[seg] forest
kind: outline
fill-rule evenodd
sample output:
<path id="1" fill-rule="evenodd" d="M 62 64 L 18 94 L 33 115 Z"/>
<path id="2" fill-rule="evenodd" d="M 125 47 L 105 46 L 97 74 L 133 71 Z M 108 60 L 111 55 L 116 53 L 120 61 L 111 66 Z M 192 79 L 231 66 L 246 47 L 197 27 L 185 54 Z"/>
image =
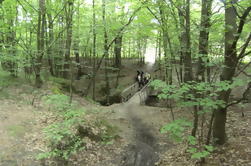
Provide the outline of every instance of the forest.
<path id="1" fill-rule="evenodd" d="M 251 0 L 246 0 L 0 0 L 0 166 L 183 166 L 250 166 L 251 158 Z"/>

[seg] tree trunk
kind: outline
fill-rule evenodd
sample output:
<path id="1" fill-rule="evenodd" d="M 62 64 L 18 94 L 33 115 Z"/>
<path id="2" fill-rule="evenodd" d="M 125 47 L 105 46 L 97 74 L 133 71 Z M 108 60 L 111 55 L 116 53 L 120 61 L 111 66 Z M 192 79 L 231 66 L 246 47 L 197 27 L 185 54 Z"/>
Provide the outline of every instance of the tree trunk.
<path id="1" fill-rule="evenodd" d="M 193 80 L 192 69 L 192 64 L 191 53 L 191 49 L 190 32 L 190 0 L 186 0 L 185 15 L 185 47 L 184 64 L 185 71 L 184 76 L 184 82 L 188 82 Z"/>
<path id="2" fill-rule="evenodd" d="M 16 77 L 17 75 L 18 65 L 16 57 L 16 32 L 14 26 L 14 25 L 18 23 L 17 21 L 18 15 L 18 11 L 16 7 L 17 6 L 16 3 L 12 5 L 14 8 L 7 12 L 6 14 L 8 14 L 8 12 L 14 12 L 12 11 L 16 10 L 15 16 L 10 17 L 5 21 L 7 22 L 6 29 L 7 30 L 6 33 L 1 34 L 0 43 L 1 50 L 6 58 L 1 61 L 2 68 L 7 71 L 10 72 L 11 76 Z M 3 21 L 4 23 L 4 18 L 5 17 L 1 16 L 0 17 Z M 15 20 L 16 18 L 16 22 Z M 3 49 L 4 48 L 6 49 Z"/>
<path id="3" fill-rule="evenodd" d="M 92 26 L 93 30 L 93 80 L 92 78 L 93 86 L 92 84 L 93 88 L 92 86 L 93 90 L 92 88 L 93 94 L 93 100 L 97 99 L 96 98 L 95 94 L 96 88 L 96 77 L 95 79 L 96 75 L 95 71 L 96 65 L 96 16 L 95 11 L 96 13 L 95 8 L 95 0 L 92 1 L 93 5 L 92 3 L 93 13 L 93 26 L 92 24 L 93 28 Z"/>
<path id="4" fill-rule="evenodd" d="M 208 48 L 209 32 L 210 24 L 211 10 L 212 0 L 202 0 L 201 20 L 200 27 L 201 28 L 199 38 L 199 57 L 197 65 L 197 75 L 196 73 L 197 78 L 196 78 L 198 82 L 204 82 L 205 80 L 205 73 L 206 65 L 208 57 Z"/>
<path id="5" fill-rule="evenodd" d="M 128 52 L 127 58 L 131 58 L 131 39 L 129 39 L 129 43 Z"/>
<path id="6" fill-rule="evenodd" d="M 196 77 L 196 81 L 199 83 L 201 82 L 205 82 L 205 70 L 206 66 L 205 66 L 207 58 L 208 58 L 208 48 L 209 30 L 210 24 L 211 10 L 212 0 L 202 0 L 201 20 L 200 27 L 201 28 L 199 38 L 199 57 L 197 65 Z M 196 132 L 198 127 L 198 122 L 199 118 L 198 111 L 204 109 L 200 106 L 198 106 L 194 108 L 194 124 L 192 132 L 193 137 L 194 136 L 196 136 Z M 203 95 L 199 93 L 196 93 L 196 98 L 203 98 Z"/>
<path id="7" fill-rule="evenodd" d="M 81 78 L 82 74 L 82 70 L 80 58 L 79 44 L 80 42 L 79 36 L 80 34 L 79 30 L 80 22 L 80 12 L 79 7 L 80 5 L 78 1 L 77 8 L 77 25 L 76 36 L 74 42 L 74 51 L 75 59 L 77 70 L 77 74 L 76 79 L 79 80 Z"/>
<path id="8" fill-rule="evenodd" d="M 108 61 L 109 55 L 108 38 L 106 26 L 106 0 L 102 0 L 102 14 L 104 30 L 104 46 L 105 68 L 105 72 L 106 88 L 106 104 L 109 105 L 110 103 L 110 86 L 108 74 Z"/>
<path id="9" fill-rule="evenodd" d="M 38 22 L 37 39 L 37 54 L 34 67 L 35 77 L 35 86 L 39 88 L 42 86 L 42 81 L 40 73 L 41 73 L 42 60 L 44 53 L 45 35 L 45 21 L 46 23 L 45 17 L 46 13 L 45 12 L 45 0 L 39 0 L 39 5 Z"/>
<path id="10" fill-rule="evenodd" d="M 236 22 L 236 12 L 234 6 L 232 5 L 238 1 L 236 0 L 232 0 L 227 3 L 226 2 L 225 11 L 225 50 L 224 61 L 223 70 L 221 74 L 220 79 L 222 81 L 228 81 L 232 82 L 232 81 L 238 61 L 236 49 L 236 44 L 238 40 L 238 38 L 234 38 L 237 36 L 237 30 L 236 32 L 237 27 Z M 213 135 L 214 141 L 218 144 L 223 145 L 226 141 L 226 134 L 225 127 L 227 116 L 227 111 L 225 107 L 221 107 L 215 111 L 215 116 L 213 124 Z M 230 90 L 220 92 L 218 99 L 224 101 L 226 105 L 227 104 L 229 100 L 230 92 L 231 94 L 231 89 L 228 89 Z M 239 33 L 240 36 L 242 30 Z M 240 26 L 238 30 L 239 32 L 240 28 Z"/>
<path id="11" fill-rule="evenodd" d="M 170 75 L 169 77 L 170 63 L 170 58 L 168 56 L 168 42 L 169 38 L 168 34 L 166 14 L 164 9 L 163 6 L 164 5 L 162 1 L 158 1 L 159 5 L 159 9 L 161 21 L 162 37 L 163 44 L 164 56 L 164 63 L 165 77 L 164 77 L 166 82 L 169 84 L 170 84 L 169 79 Z"/>
<path id="12" fill-rule="evenodd" d="M 173 63 L 175 62 L 173 49 L 171 40 L 168 33 L 167 32 L 167 37 L 166 35 L 168 43 L 171 57 L 170 58 L 169 62 L 168 77 L 168 82 L 171 86 L 173 79 L 172 75 L 173 71 Z"/>
<path id="13" fill-rule="evenodd" d="M 53 29 L 54 29 L 52 17 L 50 13 L 47 13 L 48 23 L 49 33 L 47 49 L 47 53 L 49 68 L 50 72 L 52 76 L 55 76 L 54 69 L 53 58 L 54 60 L 52 51 L 53 50 L 52 43 L 53 45 L 54 37 L 54 33 Z"/>
<path id="14" fill-rule="evenodd" d="M 179 63 L 180 79 L 181 84 L 184 80 L 183 74 L 184 60 L 185 53 L 186 47 L 185 49 L 186 42 L 185 33 L 186 35 L 185 30 L 185 25 L 184 12 L 185 14 L 184 9 L 184 1 L 182 5 L 179 5 L 179 9 L 181 10 L 178 10 L 179 20 L 179 27 L 181 31 L 179 38 L 180 46 L 180 59 Z"/>
<path id="15" fill-rule="evenodd" d="M 115 44 L 114 50 L 115 58 L 115 66 L 118 68 L 122 67 L 121 66 L 121 54 L 122 42 L 122 38 L 123 38 L 122 34 L 120 35 L 117 37 L 116 37 L 115 41 L 114 45 Z"/>
<path id="16" fill-rule="evenodd" d="M 71 62 L 70 55 L 71 51 L 72 35 L 72 25 L 73 9 L 73 2 L 75 1 L 71 1 L 69 0 L 67 3 L 66 8 L 65 6 L 66 20 L 66 36 L 65 53 L 64 70 L 64 78 L 69 78 L 70 68 L 70 60 Z"/>

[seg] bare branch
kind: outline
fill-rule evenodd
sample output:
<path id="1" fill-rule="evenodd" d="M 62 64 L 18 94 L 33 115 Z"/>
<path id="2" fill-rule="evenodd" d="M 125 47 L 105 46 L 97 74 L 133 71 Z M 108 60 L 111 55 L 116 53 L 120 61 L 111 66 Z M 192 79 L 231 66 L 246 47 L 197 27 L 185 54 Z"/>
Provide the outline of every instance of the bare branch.
<path id="1" fill-rule="evenodd" d="M 251 82 L 249 82 L 247 87 L 242 96 L 243 97 L 235 101 L 233 101 L 233 102 L 228 104 L 225 108 L 227 108 L 234 105 L 241 103 L 243 101 L 247 100 L 247 97 L 249 92 L 251 88 Z"/>
<path id="2" fill-rule="evenodd" d="M 250 61 L 249 63 L 245 65 L 241 70 L 240 67 L 238 67 L 239 71 L 236 75 L 235 73 L 235 77 L 236 77 L 242 73 L 243 73 L 248 76 L 250 75 L 246 74 L 244 70 L 249 67 L 249 66 L 251 63 Z M 251 51 L 250 52 L 251 54 Z"/>

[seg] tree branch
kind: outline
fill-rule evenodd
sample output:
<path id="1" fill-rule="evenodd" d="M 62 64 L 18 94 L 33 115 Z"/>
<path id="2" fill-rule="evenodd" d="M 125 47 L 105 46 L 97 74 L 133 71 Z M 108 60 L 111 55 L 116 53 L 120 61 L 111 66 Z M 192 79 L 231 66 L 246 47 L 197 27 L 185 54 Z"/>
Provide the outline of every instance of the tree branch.
<path id="1" fill-rule="evenodd" d="M 66 5 L 64 5 L 62 9 L 57 13 L 56 14 L 52 20 L 52 22 L 53 24 L 55 20 L 61 12 L 65 9 Z"/>
<path id="2" fill-rule="evenodd" d="M 240 59 L 244 57 L 250 53 L 245 54 L 247 53 L 245 53 L 247 46 L 248 48 L 249 43 L 251 40 L 251 33 L 249 33 L 249 35 L 246 41 L 242 47 L 242 49 L 238 56 L 238 59 Z"/>
<path id="3" fill-rule="evenodd" d="M 174 5 L 176 4 L 172 1 L 174 0 L 170 0 L 171 4 L 176 8 L 177 8 L 177 9 L 181 14 L 184 18 L 185 16 L 184 10 L 183 12 L 178 6 Z M 197 24 L 195 20 L 191 19 L 190 19 L 193 24 L 198 28 L 200 28 L 200 25 Z M 164 0 L 162 0 L 168 5 L 170 5 Z"/>
<path id="4" fill-rule="evenodd" d="M 236 48 L 237 43 L 243 30 L 244 24 L 245 26 L 245 21 L 248 15 L 251 10 L 251 6 L 247 8 L 244 12 L 244 13 L 240 18 L 240 20 L 236 36 L 235 36 L 232 46 L 232 48 Z"/>
<path id="5" fill-rule="evenodd" d="M 112 45 L 115 41 L 117 37 L 119 37 L 123 32 L 126 27 L 129 26 L 134 19 L 136 15 L 136 13 L 140 11 L 142 8 L 142 6 L 140 6 L 140 7 L 136 9 L 130 17 L 127 23 L 125 24 L 119 29 L 117 34 L 109 44 L 108 43 L 107 49 L 109 50 Z M 94 72 L 91 80 L 89 84 L 87 87 L 91 87 L 89 85 L 91 85 L 92 82 L 101 66 L 102 62 L 106 55 L 106 53 L 103 53 L 103 54 L 100 60 L 97 64 L 97 67 Z M 88 94 L 83 94 L 86 95 Z"/>
<path id="6" fill-rule="evenodd" d="M 246 74 L 244 71 L 248 66 L 249 68 L 249 66 L 251 63 L 250 61 L 249 63 L 245 65 L 241 70 L 239 66 L 238 69 L 240 69 L 240 70 L 236 75 L 235 73 L 235 77 L 236 77 L 242 73 L 243 73 L 248 76 L 251 77 L 251 75 Z M 251 54 L 251 51 L 250 52 Z"/>
<path id="7" fill-rule="evenodd" d="M 159 17 L 158 19 L 158 17 L 148 6 L 147 9 L 155 18 L 162 26 L 162 21 L 161 21 Z"/>
<path id="8" fill-rule="evenodd" d="M 236 104 L 238 104 L 243 101 L 246 100 L 247 100 L 247 98 L 249 91 L 251 88 L 251 83 L 250 81 L 247 87 L 242 96 L 243 97 L 235 101 L 233 101 L 233 102 L 228 104 L 225 108 L 227 108 Z"/>
<path id="9" fill-rule="evenodd" d="M 25 0 L 23 1 L 29 5 L 27 6 L 29 6 L 34 10 L 37 12 L 38 12 L 38 9 L 37 9 L 28 2 Z M 20 5 L 22 3 L 18 0 L 17 0 Z"/>

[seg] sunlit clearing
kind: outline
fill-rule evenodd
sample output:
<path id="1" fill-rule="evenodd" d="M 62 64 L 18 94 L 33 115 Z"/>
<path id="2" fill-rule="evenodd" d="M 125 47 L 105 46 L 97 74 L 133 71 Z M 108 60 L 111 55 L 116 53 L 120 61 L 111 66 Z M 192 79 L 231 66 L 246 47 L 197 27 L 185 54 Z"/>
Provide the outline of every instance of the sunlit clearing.
<path id="1" fill-rule="evenodd" d="M 153 64 L 155 63 L 155 49 L 153 48 L 147 48 L 145 55 L 145 62 L 147 62 Z"/>

